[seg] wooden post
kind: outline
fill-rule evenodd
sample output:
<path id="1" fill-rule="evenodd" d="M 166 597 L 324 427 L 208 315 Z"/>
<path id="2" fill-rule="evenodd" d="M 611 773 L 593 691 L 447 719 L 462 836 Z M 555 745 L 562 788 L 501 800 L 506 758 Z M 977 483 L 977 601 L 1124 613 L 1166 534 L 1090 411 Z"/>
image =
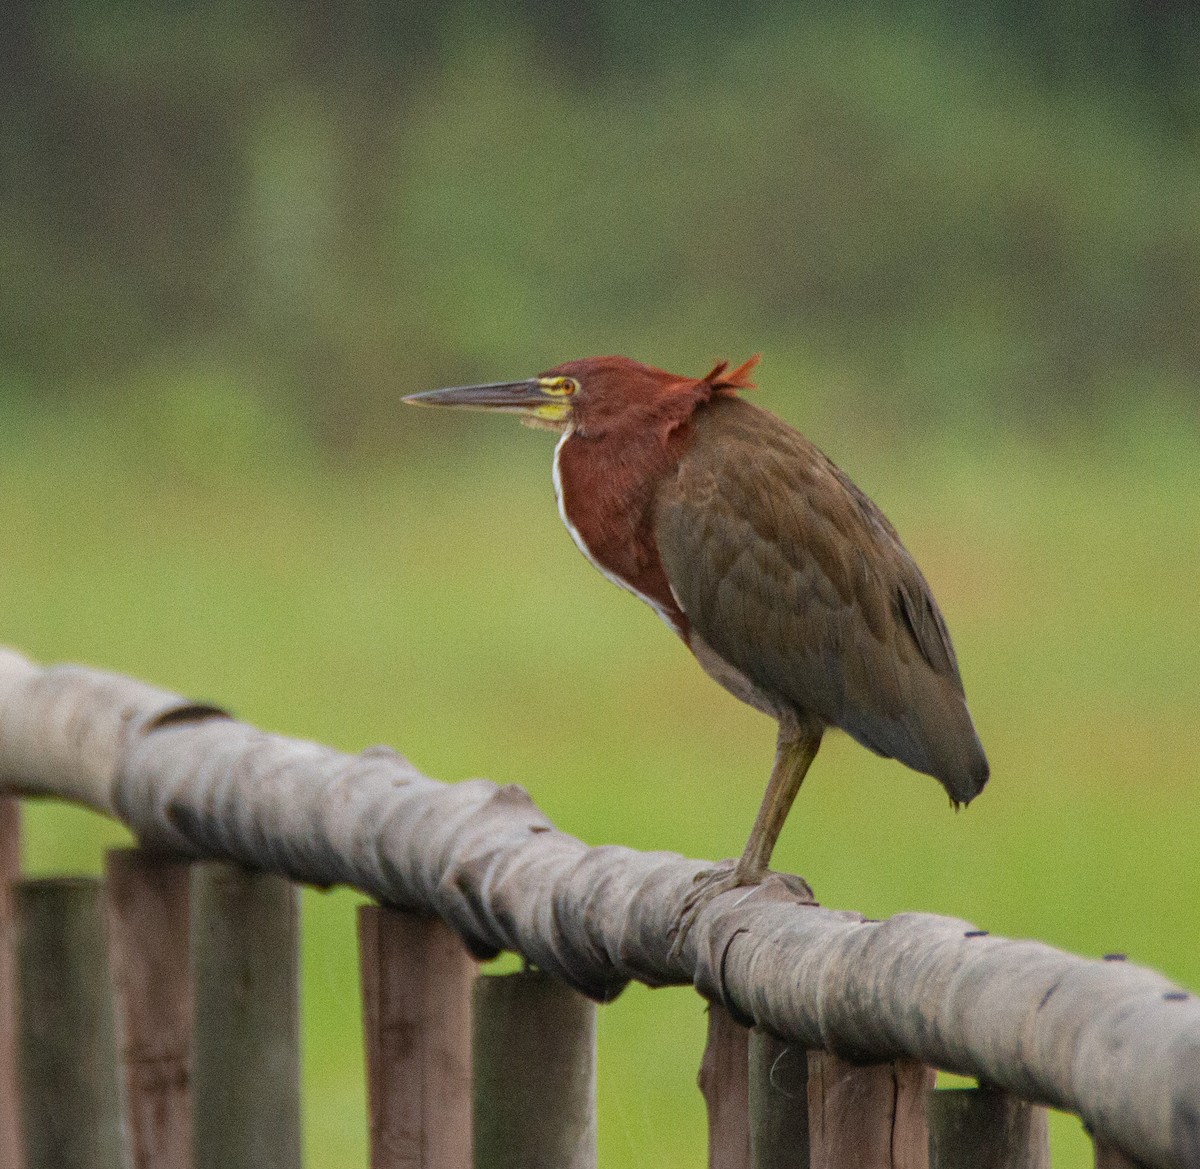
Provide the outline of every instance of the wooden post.
<path id="1" fill-rule="evenodd" d="M 1143 1169 L 1142 1164 L 1115 1147 L 1104 1142 L 1094 1139 L 1094 1169 Z"/>
<path id="2" fill-rule="evenodd" d="M 537 971 L 476 979 L 474 1034 L 475 1087 L 474 1118 L 476 1169 L 595 1169 L 597 1162 L 596 1137 L 596 1083 L 595 1004 L 554 978 Z"/>
<path id="3" fill-rule="evenodd" d="M 15 796 L 0 796 L 0 1165 L 20 1169 L 24 1162 L 20 1122 L 20 1101 L 17 1068 L 18 1029 L 17 1000 L 17 931 L 15 887 L 20 878 L 20 802 Z"/>
<path id="4" fill-rule="evenodd" d="M 809 1112 L 811 1169 L 929 1169 L 929 1142 L 925 1102 L 936 1078 L 933 1069 L 911 1061 L 857 1066 L 825 1052 L 809 1053 Z"/>
<path id="5" fill-rule="evenodd" d="M 20 1068 L 27 1169 L 127 1169 L 123 1149 L 119 1083 L 101 883 L 93 878 L 60 878 L 22 882 L 16 889 L 19 926 Z"/>
<path id="6" fill-rule="evenodd" d="M 472 1169 L 472 1129 L 471 1012 L 475 964 L 457 935 L 440 920 L 388 910 L 376 905 L 362 905 L 358 911 L 358 921 L 368 1083 L 371 1169 Z"/>
<path id="7" fill-rule="evenodd" d="M 800 1047 L 787 1044 L 764 1031 L 755 1029 L 749 1033 L 749 1111 L 751 1162 L 753 1169 L 809 1169 L 808 1051 Z"/>
<path id="8" fill-rule="evenodd" d="M 230 864 L 209 862 L 192 865 L 190 931 L 195 1007 L 193 1051 L 194 1119 L 194 1155 L 196 1169 L 300 1169 L 298 978 L 298 907 L 295 887 L 280 877 L 252 872 Z"/>
<path id="9" fill-rule="evenodd" d="M 1046 1109 L 1020 1100 L 1002 1091 L 984 1088 L 942 1089 L 931 1094 L 928 1105 L 931 1169 L 1049 1169 L 1050 1157 Z"/>
<path id="10" fill-rule="evenodd" d="M 132 1169 L 190 1169 L 192 1162 L 191 1042 L 193 1002 L 189 961 L 189 863 L 131 849 L 114 849 L 107 854 L 106 881 L 110 950 Z"/>
<path id="11" fill-rule="evenodd" d="M 698 1076 L 698 1085 L 706 1103 L 708 1127 L 708 1169 L 750 1169 L 749 1073 L 748 1056 L 750 1032 L 734 1020 L 719 1003 L 709 1002 L 707 1010 L 707 1040 Z"/>

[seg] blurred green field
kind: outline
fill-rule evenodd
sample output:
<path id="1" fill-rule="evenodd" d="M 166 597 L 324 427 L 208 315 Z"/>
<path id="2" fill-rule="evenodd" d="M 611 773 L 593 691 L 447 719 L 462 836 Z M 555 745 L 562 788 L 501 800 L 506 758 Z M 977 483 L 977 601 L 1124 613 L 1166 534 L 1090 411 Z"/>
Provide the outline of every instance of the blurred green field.
<path id="1" fill-rule="evenodd" d="M 767 777 L 774 727 L 712 684 L 648 610 L 600 578 L 561 531 L 549 482 L 550 437 L 471 425 L 453 442 L 454 421 L 412 413 L 412 440 L 391 463 L 332 469 L 236 387 L 161 387 L 129 413 L 47 413 L 10 395 L 0 418 L 0 637 L 40 661 L 82 660 L 220 702 L 257 725 L 350 749 L 390 742 L 431 775 L 450 780 L 477 775 L 523 784 L 561 827 L 587 840 L 726 857 L 740 849 Z M 758 399 L 811 433 L 889 513 L 929 577 L 953 629 L 975 715 L 993 764 L 993 783 L 968 811 L 954 816 L 937 785 L 836 736 L 827 741 L 776 853 L 777 867 L 805 873 L 824 902 L 880 916 L 911 908 L 962 916 L 998 933 L 1031 936 L 1090 956 L 1118 950 L 1199 990 L 1200 699 L 1196 430 L 1184 419 L 1145 412 L 1078 442 L 1042 447 L 1002 436 L 892 446 L 888 433 L 806 413 L 804 388 L 773 376 L 768 352 Z M 692 992 L 634 989 L 600 1013 L 601 1161 L 607 1166 L 696 1166 L 704 1159 L 701 1102 L 694 1085 L 703 1032 L 703 1008 Z M 305 895 L 306 1142 L 311 1169 L 366 1164 L 351 894 Z M 37 805 L 27 816 L 27 865 L 34 873 L 93 868 L 120 832 L 79 811 Z M 1078 1124 L 1065 1120 L 1054 1128 L 1063 1167 L 1091 1164 Z"/>

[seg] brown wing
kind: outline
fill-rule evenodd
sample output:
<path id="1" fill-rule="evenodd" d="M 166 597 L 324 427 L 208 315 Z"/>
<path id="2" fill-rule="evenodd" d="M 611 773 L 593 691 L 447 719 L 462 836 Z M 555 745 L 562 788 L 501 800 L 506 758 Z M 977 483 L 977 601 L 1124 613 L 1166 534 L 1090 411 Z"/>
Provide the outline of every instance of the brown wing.
<path id="1" fill-rule="evenodd" d="M 988 765 L 966 707 L 960 675 L 946 625 L 922 575 L 880 510 L 810 442 L 772 415 L 735 397 L 715 399 L 694 414 L 695 437 L 675 476 L 663 483 L 656 500 L 655 533 L 667 577 L 692 627 L 710 647 L 775 700 L 842 728 L 870 749 L 938 778 L 955 800 L 969 801 L 986 783 Z"/>

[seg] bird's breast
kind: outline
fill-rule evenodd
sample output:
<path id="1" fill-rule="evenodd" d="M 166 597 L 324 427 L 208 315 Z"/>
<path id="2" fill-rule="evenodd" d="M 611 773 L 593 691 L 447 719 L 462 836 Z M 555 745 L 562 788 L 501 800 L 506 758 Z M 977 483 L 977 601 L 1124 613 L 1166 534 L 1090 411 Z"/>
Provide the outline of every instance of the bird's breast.
<path id="1" fill-rule="evenodd" d="M 620 451 L 608 449 L 611 444 L 602 439 L 591 440 L 568 428 L 556 446 L 553 464 L 553 479 L 560 517 L 578 548 L 603 576 L 646 602 L 669 627 L 688 641 L 688 622 L 672 590 L 654 539 L 652 516 L 654 492 L 667 467 L 651 446 L 642 450 L 627 444 Z"/>

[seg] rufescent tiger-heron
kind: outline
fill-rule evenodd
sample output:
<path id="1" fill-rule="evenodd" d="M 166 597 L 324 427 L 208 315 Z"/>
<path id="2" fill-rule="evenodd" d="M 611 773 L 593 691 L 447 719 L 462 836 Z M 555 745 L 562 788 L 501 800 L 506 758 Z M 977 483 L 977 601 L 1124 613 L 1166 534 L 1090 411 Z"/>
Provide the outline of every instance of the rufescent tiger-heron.
<path id="1" fill-rule="evenodd" d="M 777 756 L 745 850 L 737 861 L 702 873 L 681 917 L 680 941 L 703 904 L 723 891 L 763 881 L 780 830 L 827 728 L 840 727 L 870 750 L 938 779 L 956 806 L 970 802 L 987 782 L 989 766 L 969 712 L 946 623 L 921 572 L 878 507 L 819 449 L 780 419 L 741 398 L 757 356 L 731 372 L 722 362 L 701 378 L 682 377 L 621 356 L 572 360 L 526 380 L 439 389 L 408 395 L 406 403 L 515 413 L 530 425 L 559 431 L 552 476 L 561 517 L 577 546 L 601 573 L 647 603 L 682 640 L 708 674 L 738 698 L 778 720 Z"/>

